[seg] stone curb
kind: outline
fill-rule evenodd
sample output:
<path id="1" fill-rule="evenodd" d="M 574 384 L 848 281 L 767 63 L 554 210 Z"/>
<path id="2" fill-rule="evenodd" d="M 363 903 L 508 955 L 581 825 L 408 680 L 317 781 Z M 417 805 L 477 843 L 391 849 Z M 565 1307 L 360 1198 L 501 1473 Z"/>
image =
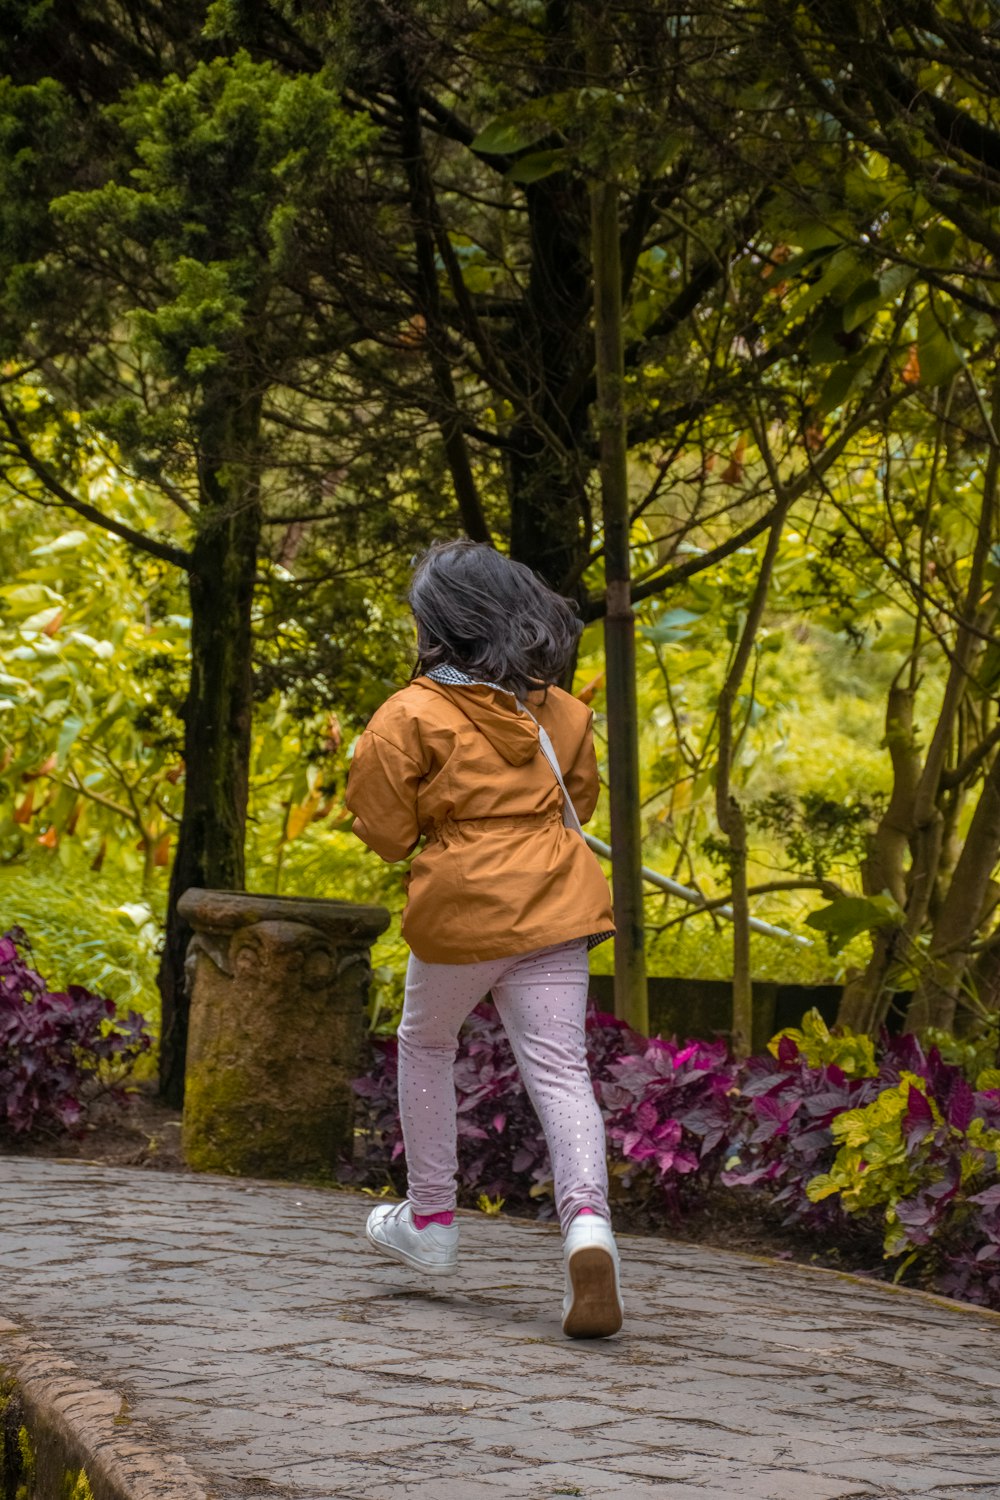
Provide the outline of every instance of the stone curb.
<path id="1" fill-rule="evenodd" d="M 213 1500 L 213 1491 L 185 1459 L 162 1451 L 143 1426 L 131 1417 L 126 1397 L 89 1380 L 59 1353 L 7 1319 L 0 1316 L 0 1380 L 13 1381 L 18 1425 L 25 1426 L 36 1454 L 34 1495 L 40 1500 L 56 1500 L 66 1493 L 66 1477 L 84 1469 L 93 1500 Z M 0 1464 L 3 1456 L 3 1440 L 0 1428 Z"/>

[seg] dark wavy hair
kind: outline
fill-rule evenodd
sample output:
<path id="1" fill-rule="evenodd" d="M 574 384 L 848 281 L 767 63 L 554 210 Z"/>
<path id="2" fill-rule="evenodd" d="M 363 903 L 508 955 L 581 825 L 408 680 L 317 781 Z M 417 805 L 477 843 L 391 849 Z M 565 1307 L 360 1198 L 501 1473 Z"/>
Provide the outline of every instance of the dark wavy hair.
<path id="1" fill-rule="evenodd" d="M 519 697 L 558 682 L 568 667 L 583 627 L 574 604 L 549 588 L 527 567 L 502 555 L 489 544 L 460 540 L 434 544 L 416 563 L 408 598 L 417 626 L 418 658 L 414 676 L 446 664 L 469 674 L 498 684 Z"/>

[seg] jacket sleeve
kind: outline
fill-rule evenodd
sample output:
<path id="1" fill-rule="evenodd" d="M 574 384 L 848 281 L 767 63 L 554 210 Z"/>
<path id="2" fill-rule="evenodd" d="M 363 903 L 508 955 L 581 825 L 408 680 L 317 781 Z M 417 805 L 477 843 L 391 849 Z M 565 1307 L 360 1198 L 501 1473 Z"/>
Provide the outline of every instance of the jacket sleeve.
<path id="1" fill-rule="evenodd" d="M 416 808 L 418 786 L 424 775 L 423 769 L 409 753 L 369 727 L 362 735 L 355 748 L 345 794 L 345 805 L 355 816 L 353 831 L 368 847 L 388 862 L 400 861 L 413 850 L 420 837 Z"/>
<path id="2" fill-rule="evenodd" d="M 600 785 L 593 736 L 593 722 L 591 717 L 579 749 L 572 765 L 564 775 L 566 786 L 581 823 L 586 824 L 593 815 L 599 795 Z"/>

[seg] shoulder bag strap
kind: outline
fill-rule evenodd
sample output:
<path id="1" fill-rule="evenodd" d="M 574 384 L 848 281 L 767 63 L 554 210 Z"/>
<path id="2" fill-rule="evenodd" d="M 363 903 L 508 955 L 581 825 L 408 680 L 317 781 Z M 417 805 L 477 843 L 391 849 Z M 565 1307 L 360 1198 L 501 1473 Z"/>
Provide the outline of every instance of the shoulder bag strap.
<path id="1" fill-rule="evenodd" d="M 540 749 L 551 767 L 563 795 L 563 822 L 566 827 L 575 830 L 583 839 L 584 835 L 583 828 L 565 784 L 554 748 L 547 732 L 537 719 L 525 705 L 519 702 L 517 706 L 530 716 L 538 727 Z"/>

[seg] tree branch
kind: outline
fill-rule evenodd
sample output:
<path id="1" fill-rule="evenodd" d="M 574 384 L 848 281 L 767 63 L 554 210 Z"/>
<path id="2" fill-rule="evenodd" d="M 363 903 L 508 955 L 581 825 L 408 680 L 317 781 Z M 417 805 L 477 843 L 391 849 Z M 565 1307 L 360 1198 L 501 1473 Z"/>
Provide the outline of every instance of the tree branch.
<path id="1" fill-rule="evenodd" d="M 45 462 L 36 455 L 5 399 L 0 394 L 0 415 L 6 427 L 10 444 L 22 462 L 54 498 L 56 503 L 129 543 L 145 553 L 186 571 L 190 571 L 193 565 L 192 555 L 183 549 L 148 536 L 102 512 L 98 508 L 74 495 L 58 478 Z"/>
<path id="2" fill-rule="evenodd" d="M 848 894 L 840 885 L 826 878 L 810 878 L 804 877 L 772 881 L 748 887 L 747 895 L 753 897 L 772 893 L 801 890 L 817 890 L 830 901 L 838 899 Z M 704 900 L 697 906 L 692 905 L 676 918 L 655 930 L 660 931 L 698 915 L 731 905 L 733 898 L 731 894 Z"/>
<path id="3" fill-rule="evenodd" d="M 710 568 L 753 540 L 771 526 L 782 502 L 778 501 L 760 517 L 725 542 L 710 550 L 662 572 L 632 590 L 633 603 L 662 592 Z M 892 396 L 875 412 L 864 404 L 838 437 L 788 485 L 783 486 L 783 496 L 791 504 L 801 497 L 841 454 L 853 436 L 876 416 L 885 414 L 910 394 L 907 389 Z M 591 596 L 584 609 L 584 618 L 588 621 L 602 618 L 607 606 L 602 596 Z"/>
<path id="4" fill-rule="evenodd" d="M 439 426 L 463 527 L 470 538 L 484 543 L 491 539 L 469 456 L 448 355 L 442 347 L 442 322 L 435 252 L 433 190 L 422 142 L 419 104 L 407 64 L 400 62 L 397 74 L 397 87 L 402 119 L 399 135 L 403 168 L 407 179 L 410 218 L 414 239 L 421 310 L 425 323 L 428 362 L 439 398 Z"/>
<path id="5" fill-rule="evenodd" d="M 940 783 L 943 790 L 953 790 L 959 788 L 968 780 L 990 753 L 1000 742 L 1000 724 L 997 724 L 969 753 L 959 764 L 941 774 Z"/>

